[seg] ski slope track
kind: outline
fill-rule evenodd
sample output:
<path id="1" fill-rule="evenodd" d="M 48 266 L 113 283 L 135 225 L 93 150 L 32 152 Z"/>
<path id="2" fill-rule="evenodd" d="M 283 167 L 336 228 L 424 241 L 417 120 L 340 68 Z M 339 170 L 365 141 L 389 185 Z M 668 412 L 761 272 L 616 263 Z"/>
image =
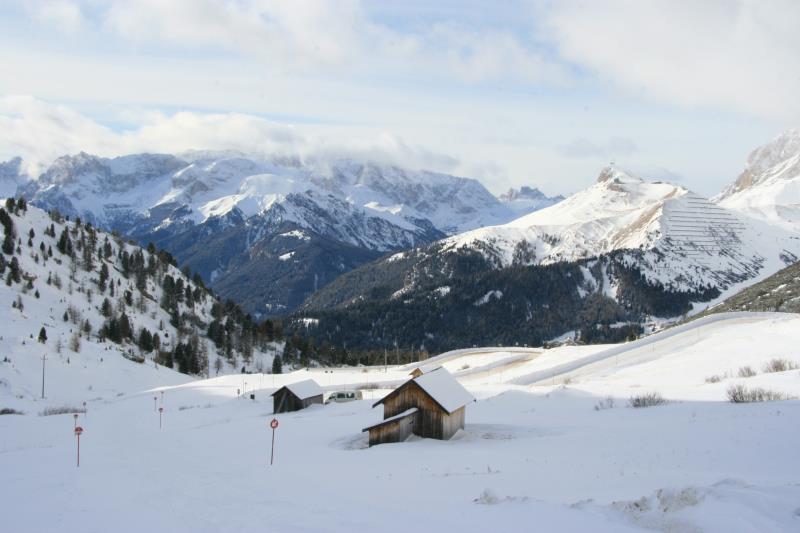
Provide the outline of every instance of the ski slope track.
<path id="1" fill-rule="evenodd" d="M 750 313 L 732 312 L 705 316 L 693 321 L 672 327 L 634 341 L 622 344 L 558 366 L 512 379 L 510 383 L 524 385 L 558 382 L 562 383 L 568 379 L 577 378 L 605 370 L 610 366 L 637 364 L 653 360 L 680 349 L 692 346 L 701 335 L 707 335 L 707 332 L 730 328 L 736 325 L 757 322 L 767 319 L 773 320 L 785 317 L 778 313 Z"/>

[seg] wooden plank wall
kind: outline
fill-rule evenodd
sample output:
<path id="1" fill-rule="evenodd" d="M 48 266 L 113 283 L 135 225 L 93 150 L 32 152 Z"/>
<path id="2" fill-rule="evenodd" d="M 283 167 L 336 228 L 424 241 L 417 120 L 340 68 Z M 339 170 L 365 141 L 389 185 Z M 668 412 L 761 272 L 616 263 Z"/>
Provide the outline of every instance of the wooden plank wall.
<path id="1" fill-rule="evenodd" d="M 465 407 L 461 407 L 450 415 L 434 402 L 416 383 L 411 382 L 395 395 L 384 402 L 384 418 L 388 418 L 416 406 L 419 410 L 413 432 L 419 436 L 440 439 L 450 439 L 458 429 L 463 429 L 465 420 Z"/>
<path id="2" fill-rule="evenodd" d="M 373 428 L 369 429 L 369 446 L 386 443 L 403 442 L 412 434 L 417 413 L 415 413 L 386 424 Z"/>
<path id="3" fill-rule="evenodd" d="M 309 397 L 302 401 L 302 408 L 308 407 L 309 406 L 313 404 L 323 404 L 323 394 L 311 397 Z"/>

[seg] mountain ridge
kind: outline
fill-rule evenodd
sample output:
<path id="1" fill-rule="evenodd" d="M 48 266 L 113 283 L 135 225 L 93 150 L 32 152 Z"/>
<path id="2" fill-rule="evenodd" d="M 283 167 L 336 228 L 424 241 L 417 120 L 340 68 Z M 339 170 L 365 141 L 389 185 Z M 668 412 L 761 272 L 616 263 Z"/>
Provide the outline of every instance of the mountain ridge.
<path id="1" fill-rule="evenodd" d="M 152 242 L 169 250 L 225 296 L 237 295 L 246 309 L 259 316 L 292 310 L 315 289 L 342 273 L 388 253 L 428 243 L 464 229 L 514 219 L 520 206 L 511 207 L 493 196 L 476 180 L 425 171 L 413 171 L 348 160 L 302 162 L 295 159 L 254 159 L 239 153 L 197 151 L 177 156 L 166 154 L 135 154 L 113 158 L 103 158 L 84 153 L 58 158 L 39 178 L 20 185 L 19 192 L 33 204 L 81 218 L 144 243 Z M 302 230 L 306 238 L 294 242 L 298 246 L 277 245 L 279 235 Z M 301 266 L 302 275 L 285 269 L 287 257 Z M 278 284 L 276 290 L 262 290 L 263 284 Z M 542 195 L 537 205 L 549 201 Z"/>

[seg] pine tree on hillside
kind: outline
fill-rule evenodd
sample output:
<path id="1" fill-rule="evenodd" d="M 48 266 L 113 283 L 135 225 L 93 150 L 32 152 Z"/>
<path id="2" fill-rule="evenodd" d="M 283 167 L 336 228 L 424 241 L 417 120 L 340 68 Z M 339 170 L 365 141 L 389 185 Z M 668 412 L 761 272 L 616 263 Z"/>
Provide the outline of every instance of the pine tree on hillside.
<path id="1" fill-rule="evenodd" d="M 14 253 L 15 245 L 13 233 L 6 233 L 3 241 L 2 248 L 2 253 L 9 255 L 13 255 Z"/>
<path id="2" fill-rule="evenodd" d="M 138 341 L 137 343 L 139 347 L 143 352 L 148 353 L 153 350 L 153 339 L 152 335 L 147 328 L 142 327 L 140 331 Z"/>
<path id="3" fill-rule="evenodd" d="M 127 315 L 123 312 L 120 316 L 118 322 L 120 338 L 124 340 L 127 339 L 132 339 L 133 334 L 131 325 Z"/>
<path id="4" fill-rule="evenodd" d="M 17 257 L 12 257 L 12 258 L 9 264 L 9 270 L 10 268 L 9 276 L 12 282 L 19 283 L 21 280 L 21 271 Z"/>
<path id="5" fill-rule="evenodd" d="M 109 277 L 109 270 L 107 265 L 104 261 L 101 266 L 99 278 L 98 287 L 101 293 L 105 292 L 107 284 Z"/>
<path id="6" fill-rule="evenodd" d="M 274 358 L 273 357 L 272 369 L 272 373 L 275 374 L 281 374 L 282 372 L 282 361 L 280 356 L 276 354 Z"/>
<path id="7" fill-rule="evenodd" d="M 108 298 L 105 298 L 102 303 L 101 306 L 101 315 L 107 318 L 111 317 L 113 309 L 112 310 L 112 305 Z"/>
<path id="8" fill-rule="evenodd" d="M 41 343 L 45 343 L 47 340 L 47 336 L 46 331 L 44 325 L 40 330 L 38 337 L 38 341 Z"/>
<path id="9" fill-rule="evenodd" d="M 65 227 L 62 232 L 57 244 L 57 248 L 62 255 L 72 255 L 73 251 L 73 246 L 67 228 Z"/>

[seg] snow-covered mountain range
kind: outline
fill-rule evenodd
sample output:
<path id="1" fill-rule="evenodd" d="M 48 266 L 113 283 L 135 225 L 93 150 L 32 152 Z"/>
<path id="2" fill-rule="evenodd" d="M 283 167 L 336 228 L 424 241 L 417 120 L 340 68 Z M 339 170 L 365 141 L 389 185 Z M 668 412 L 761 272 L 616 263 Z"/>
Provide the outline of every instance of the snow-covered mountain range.
<path id="1" fill-rule="evenodd" d="M 336 213 L 362 221 L 361 228 L 331 228 L 336 237 L 353 244 L 384 251 L 414 244 L 416 236 L 424 239 L 431 226 L 443 233 L 450 234 L 511 219 L 520 209 L 496 198 L 477 181 L 443 174 L 358 163 L 350 160 L 301 163 L 296 160 L 263 160 L 230 153 L 193 152 L 179 156 L 152 154 L 140 154 L 107 159 L 83 153 L 59 158 L 37 179 L 29 182 L 22 190 L 34 203 L 60 204 L 64 213 L 84 216 L 106 226 L 124 227 L 126 219 L 146 226 L 163 228 L 180 223 L 198 224 L 236 212 L 245 219 L 258 215 L 267 218 L 272 210 L 282 206 L 281 219 L 308 226 L 308 207 L 296 196 L 304 196 L 314 204 L 313 208 L 328 211 L 347 209 L 348 213 Z M 394 227 L 394 234 L 369 233 L 381 225 Z M 540 195 L 533 207 L 547 205 L 548 198 Z"/>
<path id="2" fill-rule="evenodd" d="M 800 145 L 796 132 L 790 132 L 753 153 L 743 176 L 714 202 L 680 185 L 646 180 L 618 168 L 604 168 L 593 185 L 556 204 L 500 225 L 480 228 L 451 236 L 423 247 L 397 253 L 344 275 L 312 296 L 303 307 L 307 315 L 321 318 L 315 336 L 335 335 L 333 327 L 357 327 L 356 319 L 370 326 L 341 340 L 349 345 L 393 342 L 385 333 L 402 324 L 402 342 L 449 348 L 468 345 L 462 342 L 540 342 L 574 330 L 586 341 L 620 339 L 632 332 L 613 324 L 647 324 L 697 311 L 767 277 L 800 258 L 800 236 L 794 216 L 798 202 L 795 195 Z M 597 335 L 593 325 L 618 329 L 618 333 Z M 393 321 L 390 328 L 381 317 L 390 313 Z"/>
<path id="3" fill-rule="evenodd" d="M 238 153 L 195 152 L 179 155 L 139 154 L 107 159 L 83 153 L 59 158 L 39 177 L 21 185 L 18 192 L 35 205 L 87 220 L 145 243 L 152 241 L 170 251 L 184 264 L 201 273 L 222 295 L 236 298 L 251 311 L 258 313 L 289 312 L 314 290 L 344 272 L 386 253 L 423 245 L 450 234 L 504 222 L 556 200 L 528 187 L 508 198 L 497 199 L 476 180 L 423 171 L 412 171 L 349 160 L 301 162 L 297 160 L 253 158 Z"/>
<path id="4" fill-rule="evenodd" d="M 718 205 L 683 187 L 662 182 L 649 182 L 617 168 L 606 168 L 600 174 L 595 184 L 557 204 L 522 217 L 504 225 L 477 229 L 445 239 L 441 252 L 472 247 L 480 251 L 497 267 L 538 264 L 581 260 L 620 250 L 640 250 L 648 253 L 643 256 L 643 273 L 650 280 L 678 290 L 693 289 L 712 283 L 723 289 L 733 282 L 752 277 L 763 270 L 771 273 L 800 257 L 800 239 L 796 233 L 747 217 L 736 211 Z"/>

